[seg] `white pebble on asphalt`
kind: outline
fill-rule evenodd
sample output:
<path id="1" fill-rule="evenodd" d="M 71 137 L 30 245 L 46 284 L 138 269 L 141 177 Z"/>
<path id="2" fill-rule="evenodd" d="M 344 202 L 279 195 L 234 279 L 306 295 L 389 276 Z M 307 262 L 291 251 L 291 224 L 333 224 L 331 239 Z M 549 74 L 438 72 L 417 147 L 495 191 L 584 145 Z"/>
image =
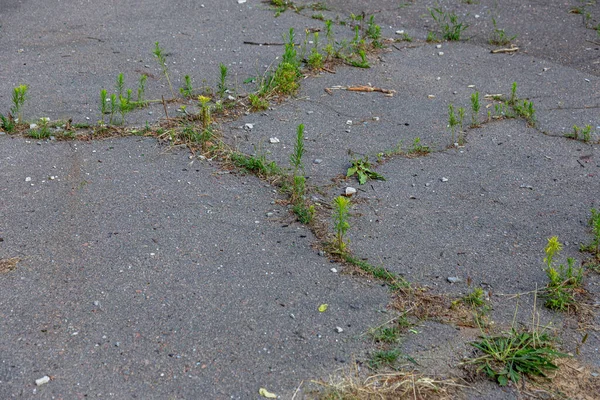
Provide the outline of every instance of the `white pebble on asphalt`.
<path id="1" fill-rule="evenodd" d="M 35 382 L 37 386 L 40 386 L 49 382 L 50 382 L 50 377 L 48 376 L 44 376 L 44 377 L 37 379 Z"/>

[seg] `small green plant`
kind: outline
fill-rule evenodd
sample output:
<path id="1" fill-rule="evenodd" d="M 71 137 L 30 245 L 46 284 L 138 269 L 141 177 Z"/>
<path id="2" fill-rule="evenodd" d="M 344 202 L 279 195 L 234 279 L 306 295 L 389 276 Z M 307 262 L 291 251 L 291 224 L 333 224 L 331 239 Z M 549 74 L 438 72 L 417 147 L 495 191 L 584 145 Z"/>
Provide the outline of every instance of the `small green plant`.
<path id="1" fill-rule="evenodd" d="M 305 151 L 304 148 L 304 125 L 300 124 L 297 129 L 297 135 L 292 154 L 290 156 L 290 163 L 293 169 L 292 180 L 291 202 L 293 205 L 292 211 L 296 214 L 298 219 L 301 223 L 308 224 L 311 222 L 314 216 L 315 210 L 313 205 L 308 205 L 305 199 L 306 189 L 306 179 L 304 176 L 304 166 L 302 160 Z"/>
<path id="2" fill-rule="evenodd" d="M 439 7 L 429 8 L 430 15 L 441 31 L 443 39 L 450 41 L 459 41 L 463 32 L 469 27 L 464 22 L 459 20 L 458 16 L 454 13 L 445 12 Z"/>
<path id="3" fill-rule="evenodd" d="M 454 145 L 456 142 L 455 138 L 456 136 L 456 132 L 459 121 L 455 113 L 453 104 L 449 104 L 448 109 L 448 126 L 451 131 L 452 135 L 452 144 Z"/>
<path id="4" fill-rule="evenodd" d="M 535 115 L 536 111 L 532 101 L 525 100 L 521 100 L 514 103 L 513 105 L 513 109 L 516 115 L 525 119 L 530 126 L 535 126 L 536 122 L 536 117 Z"/>
<path id="5" fill-rule="evenodd" d="M 571 133 L 565 134 L 565 137 L 577 140 L 580 140 L 587 143 L 587 142 L 591 141 L 591 135 L 592 127 L 591 125 L 587 125 L 583 128 L 576 125 L 574 125 L 573 128 L 573 132 Z"/>
<path id="6" fill-rule="evenodd" d="M 333 216 L 334 222 L 335 238 L 334 247 L 336 252 L 342 255 L 346 253 L 347 245 L 348 245 L 345 237 L 347 230 L 351 227 L 348 221 L 349 217 L 350 200 L 343 196 L 339 196 L 334 199 L 333 205 L 334 207 L 334 212 Z"/>
<path id="7" fill-rule="evenodd" d="M 366 36 L 372 40 L 372 43 L 374 47 L 381 47 L 381 44 L 379 40 L 381 39 L 381 27 L 375 23 L 374 19 L 374 15 L 371 15 L 369 19 L 366 32 Z"/>
<path id="8" fill-rule="evenodd" d="M 399 341 L 401 336 L 401 329 L 397 326 L 383 326 L 370 330 L 369 333 L 372 338 L 375 342 L 391 344 Z"/>
<path id="9" fill-rule="evenodd" d="M 122 97 L 124 92 L 124 75 L 123 73 L 119 73 L 116 80 L 115 87 L 116 92 L 118 97 Z"/>
<path id="10" fill-rule="evenodd" d="M 22 109 L 24 104 L 27 99 L 28 85 L 20 85 L 14 88 L 13 87 L 12 98 L 12 105 L 10 109 L 11 114 L 18 120 L 18 123 L 24 123 L 23 115 L 23 111 Z"/>
<path id="11" fill-rule="evenodd" d="M 516 94 L 517 90 L 517 83 L 515 82 L 513 82 L 511 88 L 511 94 L 509 100 L 507 101 L 508 105 L 514 105 L 518 99 Z"/>
<path id="12" fill-rule="evenodd" d="M 269 106 L 269 102 L 263 97 L 257 94 L 253 93 L 252 93 L 248 95 L 249 102 L 250 100 L 251 109 L 254 111 L 266 110 Z"/>
<path id="13" fill-rule="evenodd" d="M 302 158 L 305 152 L 304 147 L 304 125 L 300 124 L 297 129 L 296 141 L 294 145 L 293 153 L 290 156 L 290 163 L 294 171 L 294 175 L 297 175 L 299 171 L 301 171 L 304 169 L 302 161 Z"/>
<path id="14" fill-rule="evenodd" d="M 179 90 L 182 95 L 189 98 L 193 97 L 193 91 L 194 91 L 191 78 L 189 75 L 185 75 L 183 85 Z"/>
<path id="15" fill-rule="evenodd" d="M 0 128 L 2 128 L 8 133 L 10 133 L 14 131 L 15 127 L 15 123 L 13 119 L 9 116 L 7 117 L 2 114 L 0 114 Z"/>
<path id="16" fill-rule="evenodd" d="M 471 116 L 471 127 L 475 127 L 479 126 L 479 113 L 480 107 L 479 96 L 479 92 L 476 92 L 471 95 L 471 109 L 472 113 Z"/>
<path id="17" fill-rule="evenodd" d="M 104 115 L 108 113 L 107 103 L 109 102 L 106 89 L 101 89 L 100 94 L 100 107 L 101 119 L 101 123 L 104 124 Z"/>
<path id="18" fill-rule="evenodd" d="M 371 170 L 371 164 L 368 160 L 368 156 L 363 159 L 355 159 L 351 160 L 351 167 L 348 168 L 346 177 L 350 177 L 356 175 L 360 185 L 365 184 L 368 179 L 385 180 L 383 176 Z"/>
<path id="19" fill-rule="evenodd" d="M 298 81 L 301 76 L 300 68 L 294 41 L 295 37 L 293 28 L 290 28 L 281 62 L 278 66 L 272 78 L 267 80 L 269 88 L 284 94 L 292 94 L 298 89 L 299 85 Z"/>
<path id="20" fill-rule="evenodd" d="M 220 70 L 220 75 L 219 80 L 217 84 L 217 94 L 222 98 L 228 89 L 226 83 L 226 81 L 228 73 L 228 67 L 221 63 L 219 66 Z"/>
<path id="21" fill-rule="evenodd" d="M 408 33 L 404 32 L 402 34 L 401 32 L 400 38 L 395 41 L 401 41 L 412 42 L 413 40 L 413 39 Z"/>
<path id="22" fill-rule="evenodd" d="M 483 372 L 501 386 L 506 386 L 510 381 L 516 384 L 525 376 L 539 376 L 546 377 L 546 372 L 557 370 L 558 366 L 553 362 L 556 358 L 568 356 L 553 349 L 553 344 L 551 339 L 547 334 L 536 331 L 530 332 L 518 332 L 513 328 L 510 332 L 496 336 L 481 336 L 479 341 L 470 343 L 478 352 L 478 357 L 469 359 L 464 363 L 477 366 L 477 372 Z"/>
<path id="23" fill-rule="evenodd" d="M 51 132 L 48 125 L 50 119 L 46 118 L 40 118 L 37 125 L 38 125 L 37 128 L 32 129 L 28 132 L 29 136 L 35 139 L 45 139 L 50 137 L 51 136 Z"/>
<path id="24" fill-rule="evenodd" d="M 198 98 L 200 105 L 200 116 L 201 114 L 203 128 L 206 129 L 210 126 L 212 122 L 211 119 L 211 112 L 210 108 L 208 104 L 209 103 L 211 99 L 209 97 L 203 96 L 199 96 Z"/>
<path id="25" fill-rule="evenodd" d="M 138 82 L 137 97 L 137 101 L 138 105 L 143 106 L 146 104 L 145 99 L 145 90 L 147 79 L 147 75 L 143 74 L 141 74 L 141 75 Z"/>
<path id="26" fill-rule="evenodd" d="M 153 51 L 153 55 L 155 56 L 158 62 L 167 81 L 171 93 L 173 98 L 175 98 L 175 93 L 172 86 L 169 75 L 168 68 L 166 61 L 166 57 L 164 53 L 164 50 L 160 47 L 159 42 L 155 42 L 155 47 Z"/>
<path id="27" fill-rule="evenodd" d="M 492 21 L 494 29 L 490 38 L 489 41 L 490 44 L 498 46 L 504 46 L 510 44 L 515 38 L 516 40 L 517 35 L 510 36 L 506 34 L 504 29 L 497 28 L 497 23 L 496 19 L 492 16 Z"/>
<path id="28" fill-rule="evenodd" d="M 421 139 L 417 136 L 413 141 L 413 142 L 412 146 L 408 152 L 409 155 L 425 155 L 431 153 L 431 151 L 430 147 L 425 145 L 421 144 Z M 400 149 L 401 144 L 401 142 L 398 146 L 399 146 Z"/>
<path id="29" fill-rule="evenodd" d="M 309 67 L 313 69 L 321 69 L 323 66 L 323 55 L 318 51 L 319 32 L 314 32 L 314 38 L 313 42 L 314 44 L 310 54 L 307 60 Z"/>
<path id="30" fill-rule="evenodd" d="M 118 109 L 117 99 L 117 95 L 115 94 L 111 94 L 110 99 L 110 113 L 109 124 L 112 125 L 114 115 Z"/>
<path id="31" fill-rule="evenodd" d="M 383 350 L 379 350 L 373 353 L 369 361 L 369 367 L 373 369 L 378 369 L 384 367 L 393 367 L 399 359 L 403 354 L 400 349 L 396 348 L 396 349 Z"/>
<path id="32" fill-rule="evenodd" d="M 466 304 L 473 307 L 480 307 L 485 305 L 486 304 L 484 292 L 482 288 L 475 288 L 472 292 L 462 297 L 461 301 Z"/>
<path id="33" fill-rule="evenodd" d="M 562 248 L 562 244 L 558 241 L 558 237 L 555 236 L 548 239 L 548 243 L 545 249 L 546 256 L 544 259 L 546 266 L 546 273 L 549 280 L 544 294 L 545 304 L 548 308 L 559 311 L 567 311 L 571 308 L 577 306 L 576 294 L 576 290 L 582 286 L 583 280 L 583 268 L 574 268 L 575 259 L 571 258 L 567 258 L 567 266 L 560 264 L 558 268 L 553 267 L 554 258 L 559 254 Z"/>
<path id="34" fill-rule="evenodd" d="M 580 251 L 591 252 L 596 258 L 600 259 L 600 211 L 592 207 L 591 212 L 591 216 L 588 223 L 592 230 L 593 238 L 590 244 L 586 245 L 580 245 Z"/>
<path id="35" fill-rule="evenodd" d="M 434 43 L 439 42 L 439 40 L 436 33 L 432 31 L 429 31 L 427 35 L 426 42 L 430 43 Z"/>
<path id="36" fill-rule="evenodd" d="M 317 13 L 319 14 L 314 14 L 310 17 L 313 19 L 324 21 L 325 20 L 325 16 L 321 13 Z"/>
<path id="37" fill-rule="evenodd" d="M 261 176 L 266 177 L 279 174 L 280 169 L 274 161 L 268 162 L 264 154 L 259 154 L 250 156 L 240 153 L 235 152 L 231 154 L 231 159 L 234 165 L 247 171 L 255 173 Z"/>

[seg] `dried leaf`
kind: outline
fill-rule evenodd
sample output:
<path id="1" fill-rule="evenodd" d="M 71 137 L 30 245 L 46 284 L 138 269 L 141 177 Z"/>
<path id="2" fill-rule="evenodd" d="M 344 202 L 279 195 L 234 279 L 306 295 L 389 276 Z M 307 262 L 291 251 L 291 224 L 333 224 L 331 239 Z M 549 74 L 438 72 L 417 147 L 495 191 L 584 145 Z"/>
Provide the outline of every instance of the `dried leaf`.
<path id="1" fill-rule="evenodd" d="M 328 304 L 321 304 L 318 309 L 319 312 L 325 312 L 328 308 Z"/>
<path id="2" fill-rule="evenodd" d="M 259 395 L 261 395 L 263 397 L 273 399 L 277 398 L 277 395 L 268 391 L 268 390 L 264 388 L 260 388 L 259 391 Z"/>

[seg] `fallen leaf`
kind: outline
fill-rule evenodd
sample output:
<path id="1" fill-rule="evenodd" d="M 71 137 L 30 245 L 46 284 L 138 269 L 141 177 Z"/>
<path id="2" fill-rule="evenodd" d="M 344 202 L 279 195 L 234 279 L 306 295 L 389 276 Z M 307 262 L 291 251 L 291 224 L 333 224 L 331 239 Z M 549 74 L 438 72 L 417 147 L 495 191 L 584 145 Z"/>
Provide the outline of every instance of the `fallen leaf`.
<path id="1" fill-rule="evenodd" d="M 273 399 L 277 398 L 277 395 L 268 391 L 268 390 L 264 388 L 260 388 L 259 391 L 259 395 L 261 395 L 263 397 Z"/>
<path id="2" fill-rule="evenodd" d="M 328 308 L 328 304 L 321 304 L 318 309 L 319 312 L 325 312 Z"/>

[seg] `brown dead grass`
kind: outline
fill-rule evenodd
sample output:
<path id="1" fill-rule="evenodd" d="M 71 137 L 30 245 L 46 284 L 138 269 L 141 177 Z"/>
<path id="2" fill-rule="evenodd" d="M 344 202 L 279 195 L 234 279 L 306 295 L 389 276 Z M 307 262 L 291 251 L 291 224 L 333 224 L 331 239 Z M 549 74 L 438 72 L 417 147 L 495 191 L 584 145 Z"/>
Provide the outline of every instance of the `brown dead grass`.
<path id="1" fill-rule="evenodd" d="M 442 400 L 460 398 L 459 389 L 464 386 L 451 379 L 434 379 L 413 371 L 397 371 L 361 377 L 358 369 L 344 371 L 342 376 L 330 377 L 328 381 L 312 381 L 319 386 L 318 390 L 312 393 L 308 398 L 320 400 L 375 400 L 430 399 Z"/>
<path id="2" fill-rule="evenodd" d="M 18 262 L 22 260 L 21 259 L 17 257 L 13 257 L 15 258 L 4 259 L 0 259 L 0 274 L 5 273 L 7 273 L 15 269 Z"/>
<path id="3" fill-rule="evenodd" d="M 600 392 L 600 378 L 592 376 L 592 370 L 587 366 L 582 364 L 574 359 L 563 358 L 555 361 L 559 369 L 547 377 L 550 379 L 537 378 L 527 381 L 525 385 L 524 393 L 534 396 L 541 399 L 564 399 L 593 400 L 598 399 Z"/>

